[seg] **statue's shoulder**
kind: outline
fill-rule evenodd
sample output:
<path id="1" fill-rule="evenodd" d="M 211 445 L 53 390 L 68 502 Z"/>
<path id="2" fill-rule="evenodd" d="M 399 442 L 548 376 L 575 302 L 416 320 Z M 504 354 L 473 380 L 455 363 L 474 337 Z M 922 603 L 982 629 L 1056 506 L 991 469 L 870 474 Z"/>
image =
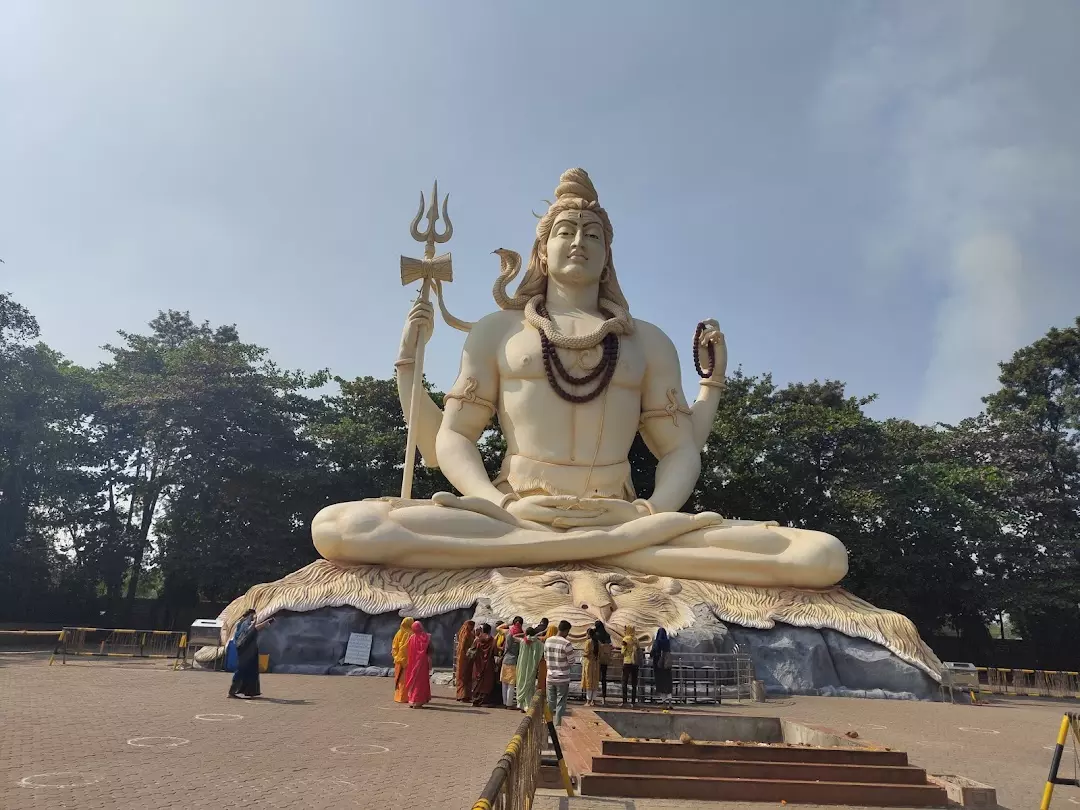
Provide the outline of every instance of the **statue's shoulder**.
<path id="1" fill-rule="evenodd" d="M 475 323 L 470 331 L 469 341 L 473 343 L 482 342 L 497 342 L 520 330 L 524 323 L 524 313 L 519 310 L 504 310 L 500 309 L 483 317 Z"/>
<path id="2" fill-rule="evenodd" d="M 650 322 L 634 317 L 634 334 L 645 349 L 664 350 L 675 347 L 668 335 L 661 328 Z"/>

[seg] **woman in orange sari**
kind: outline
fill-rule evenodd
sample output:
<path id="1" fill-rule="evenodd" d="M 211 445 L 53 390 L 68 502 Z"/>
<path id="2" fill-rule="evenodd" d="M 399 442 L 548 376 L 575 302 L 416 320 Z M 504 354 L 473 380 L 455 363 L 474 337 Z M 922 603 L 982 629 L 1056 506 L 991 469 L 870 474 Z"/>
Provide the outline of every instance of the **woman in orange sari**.
<path id="1" fill-rule="evenodd" d="M 459 702 L 470 703 L 472 698 L 473 659 L 468 654 L 472 647 L 475 639 L 475 621 L 469 620 L 464 623 L 457 635 L 457 647 L 455 665 L 456 700 Z"/>
<path id="2" fill-rule="evenodd" d="M 408 643 L 411 636 L 414 619 L 406 616 L 402 621 L 400 628 L 393 638 L 391 651 L 394 663 L 395 688 L 394 695 L 395 701 L 399 703 L 407 703 L 406 669 L 408 661 Z"/>

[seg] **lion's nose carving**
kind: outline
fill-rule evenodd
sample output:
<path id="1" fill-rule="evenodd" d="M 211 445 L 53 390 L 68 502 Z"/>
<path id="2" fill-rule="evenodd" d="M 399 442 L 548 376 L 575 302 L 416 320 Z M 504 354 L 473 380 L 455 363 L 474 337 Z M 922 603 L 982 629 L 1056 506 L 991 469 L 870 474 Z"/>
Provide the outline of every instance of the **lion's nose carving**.
<path id="1" fill-rule="evenodd" d="M 589 605 L 584 603 L 580 606 L 583 610 L 587 610 L 589 609 Z"/>

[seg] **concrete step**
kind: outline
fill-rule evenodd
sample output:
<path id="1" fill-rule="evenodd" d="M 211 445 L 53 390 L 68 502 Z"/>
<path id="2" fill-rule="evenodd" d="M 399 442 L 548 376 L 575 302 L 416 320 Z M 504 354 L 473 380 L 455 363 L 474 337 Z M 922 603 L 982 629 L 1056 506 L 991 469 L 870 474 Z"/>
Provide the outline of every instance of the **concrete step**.
<path id="1" fill-rule="evenodd" d="M 794 780 L 748 780 L 678 776 L 627 775 L 591 773 L 582 776 L 580 792 L 582 796 L 723 801 L 787 802 L 794 804 L 821 804 L 911 808 L 924 807 L 946 807 L 948 802 L 944 788 L 929 785 L 817 782 Z"/>
<path id="2" fill-rule="evenodd" d="M 604 756 L 691 759 L 718 761 L 791 762 L 857 765 L 907 766 L 908 761 L 907 753 L 898 751 L 883 751 L 858 748 L 806 748 L 794 746 L 738 745 L 706 743 L 652 742 L 624 740 L 603 740 L 602 751 Z"/>
<path id="3" fill-rule="evenodd" d="M 670 776 L 705 777 L 753 780 L 784 780 L 892 784 L 927 785 L 926 770 L 912 766 L 876 765 L 861 765 L 825 763 L 751 761 L 733 761 L 690 759 L 600 756 L 592 759 L 592 773 Z"/>

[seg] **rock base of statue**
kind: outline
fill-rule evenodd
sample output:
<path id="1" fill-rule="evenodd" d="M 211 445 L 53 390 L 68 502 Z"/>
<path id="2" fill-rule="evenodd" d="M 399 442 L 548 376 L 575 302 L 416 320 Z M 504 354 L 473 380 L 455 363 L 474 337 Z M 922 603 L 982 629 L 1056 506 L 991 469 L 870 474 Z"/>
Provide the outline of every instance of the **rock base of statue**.
<path id="1" fill-rule="evenodd" d="M 875 607 L 837 587 L 821 591 L 722 585 L 650 576 L 588 564 L 560 565 L 537 570 L 503 569 L 432 571 L 363 566 L 343 566 L 321 560 L 275 582 L 255 586 L 223 611 L 223 641 L 231 636 L 236 620 L 251 606 L 263 617 L 276 614 L 278 620 L 260 634 L 260 652 L 269 654 L 273 673 L 388 675 L 392 666 L 389 646 L 405 615 L 419 619 L 432 635 L 436 666 L 451 666 L 455 634 L 465 620 L 488 621 L 521 615 L 527 623 L 565 618 L 575 625 L 570 638 L 581 640 L 598 612 L 580 607 L 607 599 L 601 610 L 612 630 L 631 624 L 645 636 L 660 625 L 672 634 L 674 652 L 731 653 L 737 645 L 752 656 L 756 676 L 771 694 L 808 694 L 932 700 L 938 696 L 942 665 L 905 616 Z M 350 632 L 373 636 L 369 666 L 360 668 L 341 663 Z M 204 648 L 195 655 L 198 662 L 210 663 L 221 648 Z"/>

